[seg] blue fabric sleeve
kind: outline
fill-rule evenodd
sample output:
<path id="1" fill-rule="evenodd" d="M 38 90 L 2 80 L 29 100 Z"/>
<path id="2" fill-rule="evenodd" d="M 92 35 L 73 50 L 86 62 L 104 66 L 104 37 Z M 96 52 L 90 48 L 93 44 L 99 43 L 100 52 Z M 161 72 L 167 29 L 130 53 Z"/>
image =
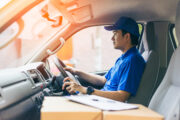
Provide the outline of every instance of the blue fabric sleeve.
<path id="1" fill-rule="evenodd" d="M 103 76 L 107 79 L 109 79 L 111 70 L 112 70 L 112 68 Z"/>

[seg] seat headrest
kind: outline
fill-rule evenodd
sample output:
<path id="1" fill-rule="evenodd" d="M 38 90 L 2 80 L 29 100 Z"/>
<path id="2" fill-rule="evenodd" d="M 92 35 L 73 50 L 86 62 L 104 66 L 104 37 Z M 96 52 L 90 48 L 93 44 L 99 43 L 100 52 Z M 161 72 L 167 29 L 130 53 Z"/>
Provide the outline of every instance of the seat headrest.
<path id="1" fill-rule="evenodd" d="M 176 20 L 175 25 L 177 38 L 180 44 L 180 0 L 177 6 L 176 13 Z"/>
<path id="2" fill-rule="evenodd" d="M 148 48 L 149 50 L 153 50 L 155 45 L 155 35 L 154 26 L 153 22 L 149 22 L 148 24 L 147 22 L 145 33 L 146 31 L 146 37 Z"/>

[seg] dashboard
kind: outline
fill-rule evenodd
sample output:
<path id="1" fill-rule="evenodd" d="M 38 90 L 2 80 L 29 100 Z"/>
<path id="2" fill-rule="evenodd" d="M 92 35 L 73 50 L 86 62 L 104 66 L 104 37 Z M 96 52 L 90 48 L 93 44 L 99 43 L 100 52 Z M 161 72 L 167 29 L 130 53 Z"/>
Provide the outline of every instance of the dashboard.
<path id="1" fill-rule="evenodd" d="M 17 68 L 1 70 L 0 73 L 0 120 L 19 120 L 23 119 L 28 120 L 39 120 L 40 118 L 40 110 L 43 100 L 44 96 L 50 96 L 51 94 L 51 89 L 49 89 L 49 87 L 54 77 L 46 68 L 44 63 L 42 62 L 36 62 L 38 63 L 33 63 Z"/>

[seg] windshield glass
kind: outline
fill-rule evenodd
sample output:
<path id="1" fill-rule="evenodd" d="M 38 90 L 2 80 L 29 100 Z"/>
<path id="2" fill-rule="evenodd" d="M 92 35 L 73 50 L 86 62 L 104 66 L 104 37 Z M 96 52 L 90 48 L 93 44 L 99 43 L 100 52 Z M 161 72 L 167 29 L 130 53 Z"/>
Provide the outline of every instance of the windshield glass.
<path id="1" fill-rule="evenodd" d="M 21 65 L 22 65 L 28 61 L 32 56 L 35 51 L 51 38 L 57 31 L 61 29 L 68 24 L 68 21 L 63 18 L 62 17 L 61 13 L 56 11 L 56 14 L 53 13 L 53 19 L 51 15 L 48 15 L 47 11 L 49 11 L 47 4 L 47 1 L 44 1 L 39 4 L 30 10 L 21 17 L 2 32 L 0 34 L 0 53 L 1 57 L 0 62 L 0 69 L 4 68 L 15 67 Z M 51 9 L 51 11 L 53 10 L 55 9 Z"/>
<path id="2" fill-rule="evenodd" d="M 10 2 L 13 0 L 0 0 L 0 10 L 2 8 Z"/>

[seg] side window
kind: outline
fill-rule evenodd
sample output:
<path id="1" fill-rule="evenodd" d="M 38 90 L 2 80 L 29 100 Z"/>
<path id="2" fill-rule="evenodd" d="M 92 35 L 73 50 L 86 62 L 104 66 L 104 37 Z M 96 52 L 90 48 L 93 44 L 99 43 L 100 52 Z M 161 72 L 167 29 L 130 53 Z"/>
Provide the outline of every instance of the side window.
<path id="1" fill-rule="evenodd" d="M 142 23 L 140 23 L 138 24 L 140 36 L 139 39 L 139 45 L 136 47 L 138 48 L 140 53 L 142 54 L 145 50 L 144 48 L 144 44 L 142 40 L 142 38 L 144 30 L 144 24 Z"/>
<path id="2" fill-rule="evenodd" d="M 121 56 L 122 52 L 119 50 L 114 49 L 113 43 L 111 39 L 112 39 L 113 33 L 110 31 L 106 31 L 104 28 L 104 26 L 96 26 L 94 27 L 90 27 L 82 30 L 72 36 L 66 43 L 63 47 L 57 54 L 57 55 L 60 59 L 64 61 L 65 64 L 69 65 L 82 70 L 84 71 L 91 72 L 105 71 L 108 70 L 114 65 L 117 58 Z M 141 24 L 139 24 L 139 32 L 141 33 L 143 30 L 143 25 Z"/>
<path id="3" fill-rule="evenodd" d="M 120 50 L 115 50 L 113 46 L 113 43 L 111 39 L 113 35 L 113 33 L 109 31 L 104 30 L 104 28 L 103 26 L 99 26 L 97 27 L 92 27 L 82 30 L 76 34 L 72 36 L 73 42 L 73 58 L 72 58 L 75 64 L 75 67 L 82 70 L 89 72 L 101 71 L 105 70 L 109 70 L 114 64 L 117 58 L 122 54 Z"/>
<path id="4" fill-rule="evenodd" d="M 179 45 L 179 41 L 177 39 L 175 27 L 173 29 L 173 35 L 176 46 L 177 48 Z"/>
<path id="5" fill-rule="evenodd" d="M 169 31 L 170 35 L 169 35 L 173 45 L 174 51 L 179 45 L 179 41 L 177 39 L 175 25 L 173 23 L 170 27 L 170 33 Z"/>
<path id="6" fill-rule="evenodd" d="M 143 24 L 141 23 L 138 24 L 139 30 L 139 32 L 141 36 L 142 36 L 144 28 Z M 140 38 L 141 40 L 141 37 Z"/>

